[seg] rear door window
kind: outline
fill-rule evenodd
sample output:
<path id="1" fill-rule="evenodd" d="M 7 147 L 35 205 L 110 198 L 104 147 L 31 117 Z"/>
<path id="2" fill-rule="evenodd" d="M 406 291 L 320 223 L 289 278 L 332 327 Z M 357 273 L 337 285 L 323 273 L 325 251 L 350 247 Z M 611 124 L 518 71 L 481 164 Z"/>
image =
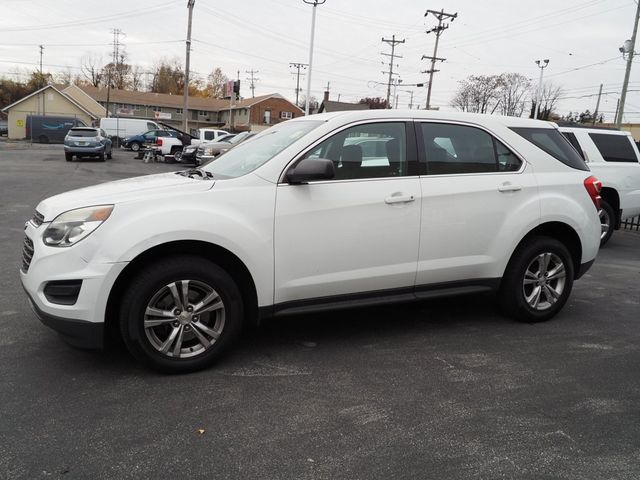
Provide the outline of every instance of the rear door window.
<path id="1" fill-rule="evenodd" d="M 511 127 L 511 130 L 518 134 L 551 156 L 570 167 L 578 170 L 589 171 L 589 169 L 584 161 L 565 137 L 556 128 L 539 128 L 517 127 Z"/>
<path id="2" fill-rule="evenodd" d="M 424 122 L 420 124 L 428 175 L 481 173 L 518 171 L 523 162 L 505 146 L 494 138 L 488 133 L 478 128 L 462 125 Z"/>
<path id="3" fill-rule="evenodd" d="M 592 139 L 605 161 L 610 162 L 638 162 L 634 149 L 628 136 L 624 135 L 617 135 L 594 133 L 589 133 L 590 138 Z"/>

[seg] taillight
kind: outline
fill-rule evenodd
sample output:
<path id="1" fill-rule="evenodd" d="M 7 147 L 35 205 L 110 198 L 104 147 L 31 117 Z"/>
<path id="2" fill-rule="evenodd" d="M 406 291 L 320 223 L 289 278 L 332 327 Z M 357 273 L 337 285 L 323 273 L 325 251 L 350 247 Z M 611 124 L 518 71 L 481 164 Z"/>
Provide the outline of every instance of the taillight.
<path id="1" fill-rule="evenodd" d="M 156 141 L 156 145 L 161 146 L 163 145 L 163 141 L 161 137 L 158 137 Z"/>
<path id="2" fill-rule="evenodd" d="M 584 180 L 584 185 L 597 210 L 601 210 L 601 198 L 600 194 L 602 187 L 602 183 L 594 176 L 590 176 Z"/>

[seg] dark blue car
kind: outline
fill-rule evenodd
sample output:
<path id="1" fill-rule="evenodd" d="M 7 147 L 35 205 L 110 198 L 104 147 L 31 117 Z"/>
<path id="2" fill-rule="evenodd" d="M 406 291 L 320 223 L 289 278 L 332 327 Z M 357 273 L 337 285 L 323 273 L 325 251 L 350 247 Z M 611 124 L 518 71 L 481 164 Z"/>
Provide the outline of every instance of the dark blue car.
<path id="1" fill-rule="evenodd" d="M 171 137 L 178 138 L 178 132 L 171 130 L 151 130 L 139 135 L 135 135 L 124 139 L 122 146 L 137 152 L 145 144 L 155 144 L 158 137 Z"/>

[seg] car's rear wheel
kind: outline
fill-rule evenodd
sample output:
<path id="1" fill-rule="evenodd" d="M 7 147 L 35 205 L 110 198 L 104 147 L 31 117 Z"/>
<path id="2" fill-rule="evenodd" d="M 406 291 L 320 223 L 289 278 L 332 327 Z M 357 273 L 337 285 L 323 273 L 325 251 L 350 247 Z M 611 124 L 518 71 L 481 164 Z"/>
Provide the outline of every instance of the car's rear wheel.
<path id="1" fill-rule="evenodd" d="M 65 159 L 67 162 L 71 162 L 73 159 L 73 154 L 69 153 L 65 153 Z"/>
<path id="2" fill-rule="evenodd" d="M 141 146 L 141 144 L 137 142 L 132 142 L 130 146 L 132 151 L 136 152 L 140 150 Z"/>
<path id="3" fill-rule="evenodd" d="M 182 155 L 183 153 L 182 148 L 178 147 L 176 148 L 174 148 L 172 153 L 174 156 L 175 161 L 180 163 L 182 159 Z"/>
<path id="4" fill-rule="evenodd" d="M 139 273 L 130 283 L 121 304 L 120 325 L 123 338 L 130 352 L 138 359 L 155 369 L 169 373 L 184 373 L 199 370 L 212 364 L 236 339 L 241 329 L 243 318 L 243 310 L 240 292 L 231 276 L 217 265 L 201 258 L 192 256 L 177 256 L 151 265 Z"/>
<path id="5" fill-rule="evenodd" d="M 572 288 L 574 276 L 574 267 L 572 258 L 566 247 L 556 239 L 544 236 L 537 236 L 527 240 L 515 252 L 508 265 L 503 278 L 499 295 L 499 301 L 504 311 L 516 320 L 526 322 L 540 322 L 550 319 L 560 311 L 568 299 Z"/>
<path id="6" fill-rule="evenodd" d="M 615 213 L 613 209 L 605 200 L 601 200 L 601 208 L 599 212 L 599 216 L 601 225 L 601 236 L 600 247 L 604 246 L 609 240 L 614 232 L 615 226 Z"/>
<path id="7" fill-rule="evenodd" d="M 101 152 L 98 157 L 100 161 L 104 162 L 105 160 L 105 154 L 103 150 L 102 154 Z"/>

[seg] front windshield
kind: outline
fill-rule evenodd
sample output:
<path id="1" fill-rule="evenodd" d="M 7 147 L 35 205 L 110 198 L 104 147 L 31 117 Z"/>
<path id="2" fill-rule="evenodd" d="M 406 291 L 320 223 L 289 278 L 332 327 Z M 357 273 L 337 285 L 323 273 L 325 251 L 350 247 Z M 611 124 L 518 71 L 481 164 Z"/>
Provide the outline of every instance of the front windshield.
<path id="1" fill-rule="evenodd" d="M 205 163 L 202 167 L 205 171 L 210 172 L 217 178 L 234 178 L 252 172 L 299 139 L 324 122 L 318 121 L 297 121 L 293 122 L 285 122 L 270 128 L 249 140 L 244 142 L 220 156 Z"/>

